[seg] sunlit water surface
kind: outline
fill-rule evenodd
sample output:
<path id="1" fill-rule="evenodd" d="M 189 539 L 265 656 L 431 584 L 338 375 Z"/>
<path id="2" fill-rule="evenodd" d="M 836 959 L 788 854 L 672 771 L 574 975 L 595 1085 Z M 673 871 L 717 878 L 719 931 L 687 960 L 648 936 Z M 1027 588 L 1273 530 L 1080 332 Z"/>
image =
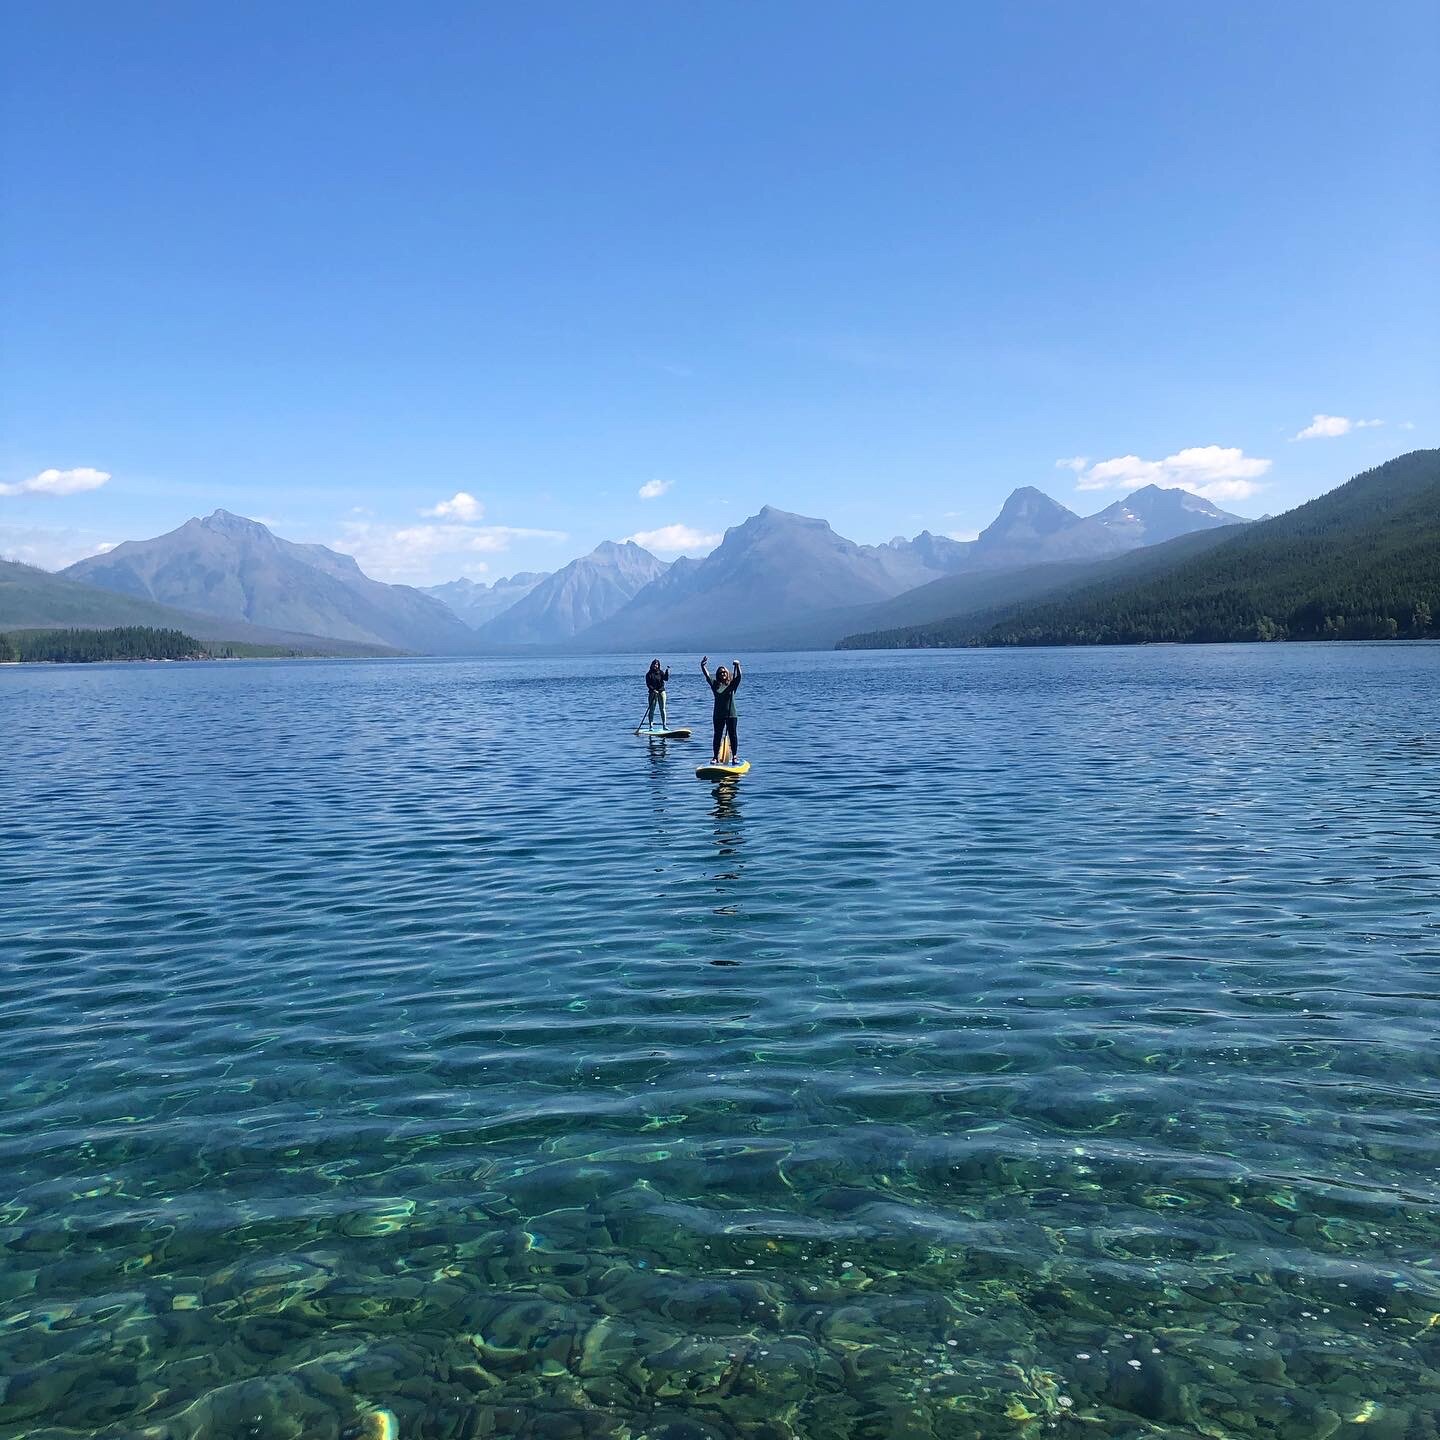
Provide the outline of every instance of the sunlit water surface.
<path id="1" fill-rule="evenodd" d="M 0 1071 L 0 1436 L 291 1437 L 479 1437 L 813 1437 L 1242 1436 L 1425 1440 L 1440 1433 L 1440 647 L 1394 645 L 755 657 L 742 696 L 742 741 L 754 771 L 728 790 L 696 781 L 709 700 L 688 657 L 673 657 L 672 715 L 698 725 L 690 743 L 637 740 L 643 661 L 287 663 L 14 669 L 0 672 Z"/>

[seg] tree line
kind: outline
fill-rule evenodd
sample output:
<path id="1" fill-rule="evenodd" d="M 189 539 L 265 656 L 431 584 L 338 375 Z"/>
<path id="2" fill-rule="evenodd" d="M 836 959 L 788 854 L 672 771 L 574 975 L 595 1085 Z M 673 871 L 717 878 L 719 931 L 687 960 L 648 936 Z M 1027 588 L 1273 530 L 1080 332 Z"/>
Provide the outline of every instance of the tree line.
<path id="1" fill-rule="evenodd" d="M 179 660 L 208 658 L 209 653 L 201 642 L 179 630 L 133 626 L 98 630 L 71 629 L 0 632 L 0 662 L 45 662 L 68 663 L 144 660 Z"/>

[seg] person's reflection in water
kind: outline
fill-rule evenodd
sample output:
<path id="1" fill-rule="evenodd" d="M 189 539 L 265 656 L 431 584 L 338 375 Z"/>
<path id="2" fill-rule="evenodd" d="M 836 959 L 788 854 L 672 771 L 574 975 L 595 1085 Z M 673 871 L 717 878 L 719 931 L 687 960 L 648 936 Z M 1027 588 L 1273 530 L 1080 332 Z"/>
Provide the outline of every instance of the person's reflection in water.
<path id="1" fill-rule="evenodd" d="M 667 854 L 674 838 L 670 823 L 671 816 L 667 796 L 670 780 L 667 758 L 667 740 L 657 737 L 650 737 L 648 741 L 648 756 L 650 764 L 651 795 L 654 830 L 653 849 L 658 856 Z"/>
<path id="2" fill-rule="evenodd" d="M 741 879 L 743 870 L 742 849 L 744 842 L 743 811 L 740 801 L 740 788 L 734 781 L 722 781 L 711 788 L 714 801 L 711 813 L 714 824 L 714 836 L 717 860 L 721 866 L 714 878 L 724 892 Z M 734 905 L 726 905 L 721 913 L 734 913 Z"/>

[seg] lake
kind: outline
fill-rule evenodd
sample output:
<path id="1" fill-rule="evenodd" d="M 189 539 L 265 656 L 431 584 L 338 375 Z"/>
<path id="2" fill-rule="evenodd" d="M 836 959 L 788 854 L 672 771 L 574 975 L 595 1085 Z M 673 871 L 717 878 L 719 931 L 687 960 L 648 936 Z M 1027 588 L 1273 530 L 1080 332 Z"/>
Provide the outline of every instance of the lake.
<path id="1" fill-rule="evenodd" d="M 1196 1435 L 1434 1440 L 1440 1408 L 1440 645 L 756 655 L 739 696 L 748 777 L 726 788 L 698 782 L 710 704 L 691 657 L 672 657 L 671 718 L 697 726 L 689 743 L 640 740 L 644 660 L 227 663 L 12 669 L 0 672 L 0 976 L 7 992 L 0 1058 L 0 1437 L 257 1437 L 502 1436 L 667 1440 Z"/>

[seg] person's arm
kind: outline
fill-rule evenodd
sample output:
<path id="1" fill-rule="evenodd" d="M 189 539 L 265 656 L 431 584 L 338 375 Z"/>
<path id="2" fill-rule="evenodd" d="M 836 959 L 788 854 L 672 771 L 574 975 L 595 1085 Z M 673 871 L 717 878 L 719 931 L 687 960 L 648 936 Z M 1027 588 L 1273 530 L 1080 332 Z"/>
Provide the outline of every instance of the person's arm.
<path id="1" fill-rule="evenodd" d="M 702 673 L 708 684 L 714 685 L 708 666 L 708 656 L 704 656 L 700 662 L 700 668 Z"/>
<path id="2" fill-rule="evenodd" d="M 740 662 L 737 660 L 732 661 L 733 669 L 733 677 L 732 689 L 738 689 L 742 679 L 742 672 Z"/>

